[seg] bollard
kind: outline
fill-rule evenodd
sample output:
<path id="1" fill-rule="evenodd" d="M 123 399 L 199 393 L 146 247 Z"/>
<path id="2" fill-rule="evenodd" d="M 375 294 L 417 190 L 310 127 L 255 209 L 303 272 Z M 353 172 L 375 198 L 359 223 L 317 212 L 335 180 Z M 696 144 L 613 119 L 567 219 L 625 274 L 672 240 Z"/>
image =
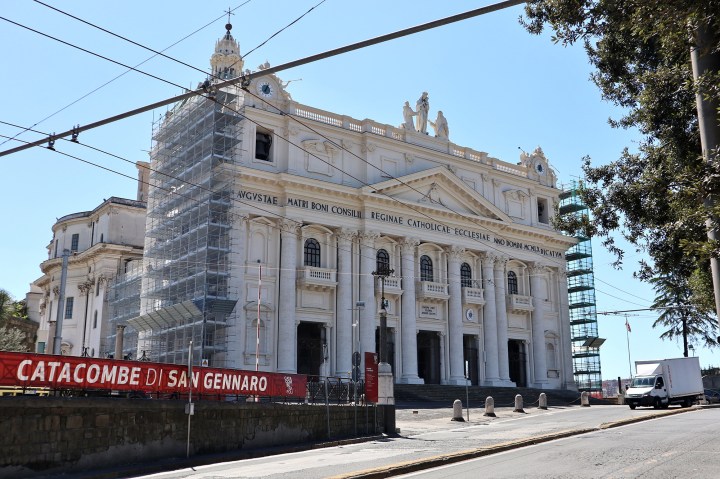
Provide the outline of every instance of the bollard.
<path id="1" fill-rule="evenodd" d="M 515 408 L 512 412 L 525 413 L 524 409 L 523 408 L 523 399 L 521 395 L 517 394 L 515 397 Z"/>
<path id="2" fill-rule="evenodd" d="M 581 406 L 586 407 L 590 407 L 589 397 L 589 393 L 587 391 L 583 391 L 581 394 Z"/>
<path id="3" fill-rule="evenodd" d="M 541 393 L 539 397 L 539 409 L 543 409 L 546 410 L 548 409 L 547 404 L 547 398 L 545 393 Z"/>
<path id="4" fill-rule="evenodd" d="M 463 417 L 462 404 L 461 400 L 457 399 L 456 399 L 453 404 L 453 416 L 452 421 L 464 422 L 465 421 Z"/>
<path id="5" fill-rule="evenodd" d="M 486 398 L 485 405 L 485 413 L 482 415 L 489 417 L 496 417 L 496 415 L 494 412 L 494 400 L 491 395 Z"/>

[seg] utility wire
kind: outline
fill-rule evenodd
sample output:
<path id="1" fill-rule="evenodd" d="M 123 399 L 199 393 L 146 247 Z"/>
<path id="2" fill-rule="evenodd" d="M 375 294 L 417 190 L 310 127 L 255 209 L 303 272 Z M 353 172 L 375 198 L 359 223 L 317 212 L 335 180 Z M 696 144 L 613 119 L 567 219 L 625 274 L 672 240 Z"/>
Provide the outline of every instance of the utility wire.
<path id="1" fill-rule="evenodd" d="M 320 135 L 324 138 L 329 141 L 337 147 L 346 151 L 372 167 L 375 168 L 387 176 L 410 188 L 423 196 L 423 193 L 399 179 L 379 168 L 358 155 L 342 147 L 342 145 L 338 145 L 332 140 L 298 119 L 291 115 L 287 115 L 291 118 L 312 131 Z M 389 198 L 402 206 L 406 206 L 421 215 L 426 217 L 431 220 L 450 228 L 452 227 L 423 212 L 416 208 L 400 201 L 385 194 Z M 346 172 L 335 165 L 314 155 L 312 155 L 316 158 L 330 166 L 347 175 L 366 186 L 371 186 L 371 185 L 352 175 Z M 96 27 L 108 33 L 123 39 L 135 45 L 142 46 L 138 43 L 124 37 L 120 36 L 100 27 Z M 506 252 L 499 249 L 490 244 L 481 243 L 483 245 L 495 250 L 504 255 Z M 476 225 L 489 232 L 499 236 L 488 228 L 478 223 L 474 220 L 470 220 Z M 287 142 L 303 150 L 303 148 L 291 142 L 287 139 L 283 138 Z M 204 73 L 204 71 L 182 62 L 181 63 Z M 88 24 L 92 25 L 90 23 L 71 15 L 71 17 Z M 562 263 L 550 259 L 550 261 L 556 263 L 559 267 Z M 445 207 L 447 208 L 456 214 L 461 214 L 451 208 Z M 249 92 L 247 92 L 259 99 L 259 100 L 264 101 L 263 99 Z M 286 115 L 286 113 L 278 109 L 277 110 L 282 115 Z M 76 130 L 76 134 L 81 131 L 78 127 Z M 315 6 L 309 10 L 303 16 L 315 8 Z M 82 49 L 93 55 L 95 53 Z M 477 239 L 473 239 L 479 243 L 481 242 Z M 250 121 L 257 124 L 257 122 L 250 120 Z M 218 101 L 214 98 L 211 98 L 215 101 Z M 265 74 L 268 70 L 264 70 Z M 44 5 L 42 2 L 37 2 Z M 150 49 L 151 51 L 155 52 L 154 50 Z M 110 59 L 107 60 L 115 62 Z M 59 10 L 61 13 L 65 13 Z"/>
<path id="2" fill-rule="evenodd" d="M 495 4 L 402 30 L 317 54 L 257 72 L 252 72 L 241 77 L 224 81 L 213 86 L 218 89 L 238 83 L 248 84 L 256 78 L 352 51 L 453 23 L 525 3 L 523 0 L 508 0 Z M 75 128 L 53 135 L 53 138 L 57 138 L 69 136 L 76 132 L 80 133 L 92 129 L 135 115 L 184 100 L 202 93 L 201 89 L 182 94 L 141 107 L 85 125 L 79 125 Z M 40 145 L 45 142 L 40 140 L 0 152 L 0 157 Z"/>
<path id="3" fill-rule="evenodd" d="M 31 125 L 30 129 L 37 126 L 86 98 L 133 70 L 128 69 L 87 93 L 81 96 L 75 100 Z M 201 31 L 226 15 L 224 13 L 223 15 L 215 19 L 178 40 L 162 50 L 162 53 L 166 51 Z M 28 130 L 22 130 L 13 137 L 0 142 L 0 146 L 18 137 Z M 151 60 L 158 55 L 153 55 L 133 66 L 136 68 Z M 247 0 L 230 11 L 232 12 L 240 8 L 253 0 Z"/>
<path id="4" fill-rule="evenodd" d="M 56 41 L 89 54 L 131 70 L 187 91 L 187 89 L 180 85 L 139 69 L 133 67 L 100 54 L 89 50 L 74 44 L 37 30 L 4 17 L 0 16 L 0 19 L 12 24 Z"/>

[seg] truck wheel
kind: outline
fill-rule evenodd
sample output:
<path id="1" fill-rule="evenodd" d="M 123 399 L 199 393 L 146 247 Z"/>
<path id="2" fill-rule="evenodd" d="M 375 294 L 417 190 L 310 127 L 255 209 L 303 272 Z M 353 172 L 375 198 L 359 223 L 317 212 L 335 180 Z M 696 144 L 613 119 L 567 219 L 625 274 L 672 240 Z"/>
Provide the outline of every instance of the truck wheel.
<path id="1" fill-rule="evenodd" d="M 636 408 L 636 404 L 632 403 L 630 405 L 629 403 L 629 407 L 631 410 L 635 410 Z"/>
<path id="2" fill-rule="evenodd" d="M 659 398 L 655 398 L 653 405 L 654 409 L 660 409 L 661 407 L 661 403 Z"/>

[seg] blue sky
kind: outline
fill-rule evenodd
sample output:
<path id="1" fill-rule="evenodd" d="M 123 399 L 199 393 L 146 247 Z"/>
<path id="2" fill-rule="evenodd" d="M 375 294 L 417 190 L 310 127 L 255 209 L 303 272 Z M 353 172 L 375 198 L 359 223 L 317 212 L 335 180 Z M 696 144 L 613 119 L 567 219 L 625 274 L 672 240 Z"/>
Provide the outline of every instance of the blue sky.
<path id="1" fill-rule="evenodd" d="M 402 104 L 407 100 L 413 104 L 422 91 L 429 91 L 431 114 L 442 109 L 449 123 L 451 140 L 509 162 L 519 161 L 519 146 L 527 152 L 540 145 L 566 186 L 581 174 L 581 158 L 588 154 L 596 165 L 614 161 L 625 147 L 635 148 L 637 132 L 611 129 L 606 121 L 622 113 L 603 99 L 589 79 L 591 70 L 582 47 L 566 48 L 552 44 L 549 35 L 531 36 L 517 23 L 523 8 L 519 6 L 279 73 L 283 80 L 294 80 L 287 89 L 296 101 L 330 111 L 396 125 L 402 122 Z M 0 199 L 5 227 L 0 239 L 0 287 L 21 299 L 41 273 L 38 265 L 46 258 L 52 223 L 66 214 L 93 209 L 109 196 L 134 198 L 137 182 L 44 149 L 36 148 L 0 158 L 4 178 Z M 0 121 L 30 126 L 126 71 L 119 66 L 0 20 L 0 53 L 4 74 L 0 76 Z M 274 65 L 486 5 L 482 2 L 405 0 L 352 2 L 329 0 L 246 58 L 246 68 L 255 69 L 266 60 Z M 225 9 L 239 7 L 245 0 L 192 2 L 181 1 L 47 2 L 59 8 L 159 51 L 220 17 Z M 43 132 L 66 131 L 76 124 L 85 124 L 178 94 L 179 88 L 132 71 L 35 127 Z M 32 1 L 4 3 L 1 16 L 126 64 L 137 65 L 152 54 L 64 16 Z M 162 111 L 150 112 L 82 134 L 80 140 L 126 159 L 129 163 L 59 140 L 55 148 L 135 178 L 134 160 L 147 160 L 152 122 Z M 598 312 L 648 308 L 654 296 L 651 288 L 631 277 L 640 254 L 628 250 L 623 271 L 610 268 L 611 257 L 594 242 Z M 319 2 L 319 0 L 250 1 L 232 15 L 233 33 L 244 54 Z M 631 360 L 682 356 L 682 344 L 659 340 L 660 330 L 650 328 L 657 314 L 645 311 L 629 317 Z M 629 375 L 624 317 L 599 316 L 600 336 L 607 338 L 601 354 L 604 379 Z M 224 17 L 168 50 L 166 54 L 205 70 L 216 41 L 224 32 Z M 199 72 L 162 58 L 154 58 L 138 68 L 185 87 L 195 87 L 203 77 Z M 703 365 L 720 365 L 720 354 L 695 346 Z M 0 124 L 0 135 L 15 135 L 19 130 Z M 27 133 L 19 137 L 29 142 L 41 136 Z M 0 150 L 18 144 L 8 141 Z"/>

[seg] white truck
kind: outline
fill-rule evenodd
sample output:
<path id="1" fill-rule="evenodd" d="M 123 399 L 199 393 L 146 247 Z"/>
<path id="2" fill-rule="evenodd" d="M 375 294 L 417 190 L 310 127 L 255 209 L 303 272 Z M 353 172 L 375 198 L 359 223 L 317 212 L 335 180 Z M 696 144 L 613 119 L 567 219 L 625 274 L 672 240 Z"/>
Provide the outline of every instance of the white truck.
<path id="1" fill-rule="evenodd" d="M 681 358 L 647 361 L 635 361 L 636 374 L 625 394 L 625 401 L 632 410 L 639 406 L 652 406 L 657 409 L 666 408 L 671 404 L 679 404 L 686 408 L 701 399 L 704 392 L 699 361 L 698 357 L 685 357 Z"/>

